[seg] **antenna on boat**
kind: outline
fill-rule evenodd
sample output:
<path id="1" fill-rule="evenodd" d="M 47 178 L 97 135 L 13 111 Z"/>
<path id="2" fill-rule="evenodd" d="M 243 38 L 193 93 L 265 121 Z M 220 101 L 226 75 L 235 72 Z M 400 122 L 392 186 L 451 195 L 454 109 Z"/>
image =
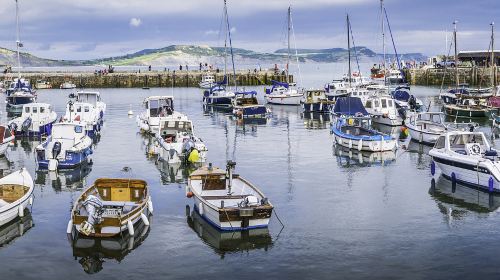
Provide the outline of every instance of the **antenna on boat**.
<path id="1" fill-rule="evenodd" d="M 494 90 L 495 90 L 494 88 L 496 84 L 495 81 L 495 62 L 494 43 L 494 22 L 492 22 L 490 23 L 491 29 L 491 66 L 490 64 L 491 70 L 491 81 L 493 89 Z M 496 90 L 495 93 L 496 95 Z"/>
<path id="2" fill-rule="evenodd" d="M 388 84 L 387 83 L 387 79 L 386 74 L 387 74 L 386 65 L 386 55 L 385 36 L 385 30 L 384 17 L 383 4 L 383 0 L 380 0 L 380 5 L 381 19 L 382 37 L 383 56 L 383 61 L 384 77 L 384 85 Z"/>
<path id="3" fill-rule="evenodd" d="M 346 15 L 347 29 L 347 34 L 348 52 L 348 75 L 349 87 L 351 87 L 351 58 L 350 41 L 350 27 L 349 14 Z"/>
<path id="4" fill-rule="evenodd" d="M 288 7 L 287 22 L 287 46 L 288 50 L 287 55 L 286 75 L 286 80 L 288 84 L 290 83 L 289 78 L 290 52 L 290 39 L 291 23 L 291 6 Z"/>

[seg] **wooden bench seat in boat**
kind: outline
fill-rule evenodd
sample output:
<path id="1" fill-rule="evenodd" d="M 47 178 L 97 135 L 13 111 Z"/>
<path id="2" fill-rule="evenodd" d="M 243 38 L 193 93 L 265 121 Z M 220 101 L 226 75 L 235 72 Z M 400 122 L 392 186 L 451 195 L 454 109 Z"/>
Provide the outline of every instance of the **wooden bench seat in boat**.
<path id="1" fill-rule="evenodd" d="M 249 196 L 248 194 L 244 195 L 232 195 L 214 196 L 202 196 L 203 199 L 208 200 L 216 200 L 233 199 L 243 199 Z"/>
<path id="2" fill-rule="evenodd" d="M 29 188 L 21 185 L 8 184 L 6 185 L 1 185 L 0 188 L 0 199 L 7 203 L 12 203 L 24 196 L 24 195 L 28 192 Z"/>

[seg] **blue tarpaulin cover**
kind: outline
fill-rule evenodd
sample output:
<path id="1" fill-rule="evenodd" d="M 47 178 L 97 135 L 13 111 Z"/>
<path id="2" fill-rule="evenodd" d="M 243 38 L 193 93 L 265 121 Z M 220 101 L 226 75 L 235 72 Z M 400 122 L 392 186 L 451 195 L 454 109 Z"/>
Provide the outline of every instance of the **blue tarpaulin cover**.
<path id="1" fill-rule="evenodd" d="M 336 101 L 334 109 L 334 113 L 339 115 L 360 116 L 368 116 L 369 114 L 366 110 L 360 98 L 356 97 L 340 97 Z"/>

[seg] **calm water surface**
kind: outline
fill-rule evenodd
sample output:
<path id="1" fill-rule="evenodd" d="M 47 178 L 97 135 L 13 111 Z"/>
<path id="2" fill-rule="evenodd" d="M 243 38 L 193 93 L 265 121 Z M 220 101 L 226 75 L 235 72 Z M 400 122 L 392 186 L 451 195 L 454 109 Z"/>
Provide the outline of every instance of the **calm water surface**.
<path id="1" fill-rule="evenodd" d="M 215 279 L 231 275 L 241 279 L 276 278 L 290 279 L 375 278 L 482 278 L 500 271 L 497 264 L 500 250 L 500 217 L 497 212 L 500 200 L 461 186 L 452 191 L 450 183 L 440 178 L 432 185 L 429 164 L 428 147 L 412 143 L 407 151 L 379 155 L 351 154 L 333 146 L 327 117 L 302 115 L 299 108 L 274 106 L 272 116 L 263 124 L 239 124 L 222 112 L 204 111 L 199 89 L 100 89 L 108 106 L 102 135 L 94 147 L 93 164 L 72 172 L 55 176 L 36 171 L 33 150 L 36 143 L 17 141 L 8 153 L 7 159 L 0 159 L 0 167 L 5 174 L 26 165 L 36 179 L 35 201 L 31 216 L 0 229 L 0 279 L 142 279 Z M 209 161 L 222 168 L 228 159 L 236 160 L 238 173 L 256 184 L 269 197 L 285 227 L 273 216 L 269 229 L 246 233 L 219 233 L 191 212 L 193 201 L 185 197 L 184 187 L 188 170 L 167 166 L 148 156 L 148 139 L 138 134 L 135 117 L 129 118 L 126 113 L 131 107 L 135 114 L 141 111 L 141 102 L 146 96 L 174 94 L 176 110 L 189 114 L 195 125 L 195 131 L 205 142 L 209 150 Z M 96 242 L 81 241 L 80 248 L 72 248 L 65 233 L 72 203 L 84 187 L 101 177 L 129 176 L 120 170 L 125 166 L 131 167 L 133 176 L 148 180 L 155 208 L 150 227 L 137 230 L 139 237 Z M 39 90 L 39 101 L 52 103 L 59 114 L 63 113 L 69 91 L 55 90 Z M 414 92 L 425 100 L 435 100 L 438 89 L 415 87 Z M 491 129 L 485 125 L 481 130 L 492 136 Z"/>

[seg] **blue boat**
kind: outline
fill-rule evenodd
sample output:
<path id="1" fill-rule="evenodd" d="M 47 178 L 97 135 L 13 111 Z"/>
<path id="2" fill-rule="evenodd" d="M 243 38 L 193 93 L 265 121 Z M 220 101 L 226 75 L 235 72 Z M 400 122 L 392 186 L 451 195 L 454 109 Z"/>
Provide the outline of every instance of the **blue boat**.
<path id="1" fill-rule="evenodd" d="M 334 117 L 331 126 L 331 132 L 334 136 L 334 143 L 338 145 L 346 147 L 350 149 L 357 149 L 358 151 L 381 152 L 394 150 L 396 147 L 396 140 L 390 136 L 377 131 L 371 128 L 371 117 L 364 107 L 360 98 L 354 97 L 342 97 L 338 99 L 332 112 Z"/>
<path id="2" fill-rule="evenodd" d="M 36 100 L 36 95 L 34 89 L 33 91 L 29 82 L 29 81 L 17 77 L 6 92 L 7 109 L 11 112 L 21 112 L 23 105 L 35 102 Z"/>
<path id="3" fill-rule="evenodd" d="M 36 147 L 36 158 L 39 169 L 47 169 L 51 170 L 66 169 L 71 169 L 76 167 L 83 163 L 88 161 L 88 157 L 92 154 L 92 140 L 87 135 L 83 125 L 73 122 L 63 122 L 54 124 L 52 128 L 52 135 L 47 138 L 48 139 Z"/>
<path id="4" fill-rule="evenodd" d="M 235 93 L 226 89 L 227 80 L 226 76 L 222 82 L 218 82 L 212 87 L 208 90 L 204 91 L 203 99 L 203 103 L 206 105 L 212 106 L 231 107 L 232 101 L 235 97 Z"/>
<path id="5" fill-rule="evenodd" d="M 257 91 L 244 91 L 240 92 L 236 92 L 233 101 L 233 114 L 238 117 L 243 118 L 262 117 L 266 117 L 268 111 L 266 107 L 258 102 L 256 95 L 257 95 Z"/>
<path id="6" fill-rule="evenodd" d="M 15 118 L 8 122 L 8 125 L 12 131 L 14 131 L 16 137 L 29 137 L 48 136 L 51 134 L 52 126 L 57 120 L 57 113 L 52 110 L 52 106 L 50 104 L 42 103 L 31 103 L 23 106 L 23 109 L 20 117 Z"/>

